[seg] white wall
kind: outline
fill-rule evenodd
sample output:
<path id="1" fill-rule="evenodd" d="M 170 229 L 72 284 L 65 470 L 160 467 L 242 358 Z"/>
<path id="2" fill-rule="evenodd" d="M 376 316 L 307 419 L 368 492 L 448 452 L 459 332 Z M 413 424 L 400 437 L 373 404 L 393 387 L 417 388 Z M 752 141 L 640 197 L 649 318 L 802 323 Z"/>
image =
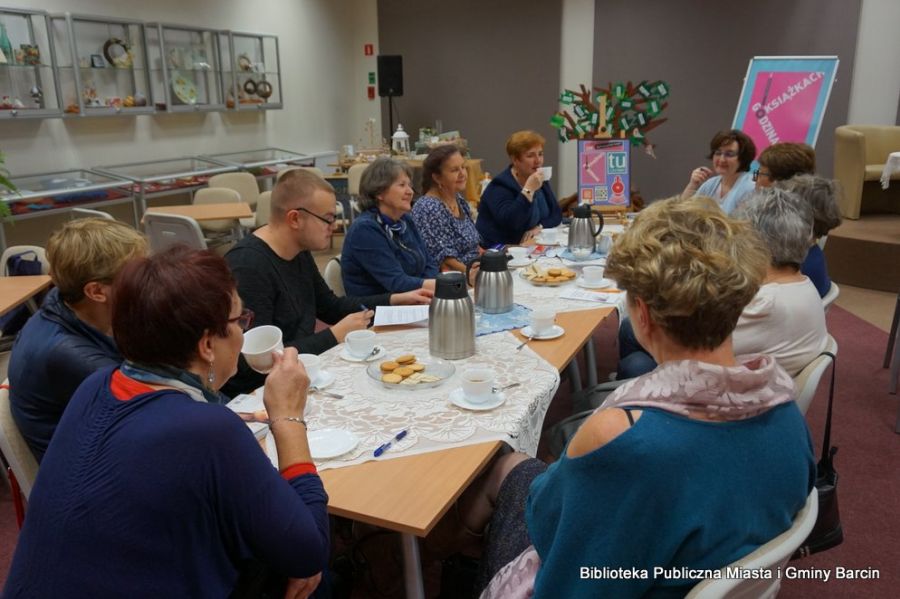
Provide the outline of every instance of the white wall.
<path id="1" fill-rule="evenodd" d="M 861 14 L 849 108 L 848 124 L 869 124 L 894 125 L 898 116 L 898 100 L 900 96 L 900 35 L 897 30 L 900 25 L 900 2 L 896 0 L 863 0 Z"/>
<path id="2" fill-rule="evenodd" d="M 156 0 L 152 2 L 117 0 L 18 0 L 17 6 L 61 12 L 109 16 L 273 34 L 279 36 L 284 104 L 284 109 L 252 113 L 164 114 L 149 116 L 0 121 L 0 149 L 6 154 L 7 166 L 14 175 L 193 154 L 234 151 L 270 146 L 301 151 L 334 150 L 361 137 L 364 120 L 371 117 L 379 119 L 378 102 L 365 100 L 365 72 L 374 70 L 375 58 L 363 59 L 363 43 L 377 42 L 376 0 L 257 0 L 248 3 L 231 0 Z"/>

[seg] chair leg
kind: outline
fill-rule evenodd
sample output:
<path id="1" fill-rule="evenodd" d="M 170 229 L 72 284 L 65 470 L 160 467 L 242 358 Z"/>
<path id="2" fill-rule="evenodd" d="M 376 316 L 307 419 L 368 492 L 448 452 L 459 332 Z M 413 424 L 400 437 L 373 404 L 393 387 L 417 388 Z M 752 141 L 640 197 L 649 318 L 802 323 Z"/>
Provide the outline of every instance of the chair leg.
<path id="1" fill-rule="evenodd" d="M 897 338 L 900 334 L 895 333 L 893 338 L 894 342 L 893 355 L 891 362 L 890 377 L 890 385 L 889 390 L 890 394 L 897 394 L 898 379 L 900 376 L 900 347 L 897 347 L 900 343 L 898 343 Z"/>
<path id="2" fill-rule="evenodd" d="M 888 368 L 895 348 L 898 326 L 900 323 L 900 294 L 898 294 L 895 310 L 893 317 L 891 329 L 889 336 L 888 343 L 884 359 L 883 368 Z"/>
<path id="3" fill-rule="evenodd" d="M 24 501 L 20 487 L 11 467 L 7 467 L 7 473 L 10 484 L 11 491 L 18 529 L 21 529 L 24 521 L 25 511 Z"/>

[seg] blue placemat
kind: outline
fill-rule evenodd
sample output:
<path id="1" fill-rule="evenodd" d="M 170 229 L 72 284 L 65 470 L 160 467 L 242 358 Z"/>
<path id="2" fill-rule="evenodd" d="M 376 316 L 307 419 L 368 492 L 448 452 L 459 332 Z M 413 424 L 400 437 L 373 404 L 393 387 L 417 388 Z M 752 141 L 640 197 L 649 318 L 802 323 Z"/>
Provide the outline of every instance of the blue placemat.
<path id="1" fill-rule="evenodd" d="M 497 314 L 485 314 L 480 309 L 476 309 L 476 336 L 481 336 L 508 330 L 517 329 L 521 328 L 529 324 L 531 309 L 519 304 L 514 304 L 513 309 L 509 312 Z"/>

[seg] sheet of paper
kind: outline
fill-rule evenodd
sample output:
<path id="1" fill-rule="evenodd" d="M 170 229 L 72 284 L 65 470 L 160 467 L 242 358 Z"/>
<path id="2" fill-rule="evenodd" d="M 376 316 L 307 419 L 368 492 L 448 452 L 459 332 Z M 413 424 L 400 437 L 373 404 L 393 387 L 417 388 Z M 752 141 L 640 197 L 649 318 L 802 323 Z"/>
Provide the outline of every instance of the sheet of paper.
<path id="1" fill-rule="evenodd" d="M 250 395 L 242 394 L 237 396 L 226 405 L 240 416 L 246 423 L 258 440 L 263 437 L 268 433 L 267 415 L 261 395 L 254 394 Z"/>
<path id="2" fill-rule="evenodd" d="M 616 303 L 616 300 L 612 297 L 614 294 L 603 293 L 579 288 L 574 288 L 570 287 L 570 288 L 561 293 L 559 297 L 562 299 L 567 299 L 600 303 Z"/>
<path id="3" fill-rule="evenodd" d="M 380 306 L 376 307 L 374 322 L 374 326 L 408 325 L 423 326 L 427 326 L 429 314 L 429 305 L 414 305 L 412 306 Z"/>

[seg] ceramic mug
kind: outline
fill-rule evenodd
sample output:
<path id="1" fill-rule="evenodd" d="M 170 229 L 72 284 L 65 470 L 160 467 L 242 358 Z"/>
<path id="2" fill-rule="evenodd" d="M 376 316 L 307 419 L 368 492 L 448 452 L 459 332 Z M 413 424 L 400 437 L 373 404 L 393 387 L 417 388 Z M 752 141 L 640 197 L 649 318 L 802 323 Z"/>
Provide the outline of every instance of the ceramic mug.
<path id="1" fill-rule="evenodd" d="M 489 401 L 493 393 L 493 386 L 495 378 L 495 374 L 492 369 L 485 367 L 473 367 L 463 371 L 461 375 L 461 384 L 463 393 L 468 401 L 475 404 L 480 404 Z"/>
<path id="2" fill-rule="evenodd" d="M 265 374 L 271 370 L 274 364 L 273 353 L 283 353 L 282 332 L 278 327 L 270 325 L 264 325 L 245 331 L 242 349 L 242 353 L 249 366 L 255 371 Z"/>
<path id="3" fill-rule="evenodd" d="M 604 268 L 597 266 L 587 266 L 583 268 L 583 282 L 587 285 L 598 285 L 603 281 Z"/>
<path id="4" fill-rule="evenodd" d="M 372 355 L 376 342 L 376 332 L 369 330 L 356 330 L 348 333 L 345 337 L 345 341 L 349 354 L 354 357 L 360 359 L 365 359 Z"/>
<path id="5" fill-rule="evenodd" d="M 532 331 L 535 336 L 541 336 L 549 333 L 552 329 L 554 325 L 556 314 L 553 310 L 545 309 L 540 309 L 538 310 L 534 310 L 531 314 L 531 327 Z"/>
<path id="6" fill-rule="evenodd" d="M 517 263 L 527 258 L 528 253 L 528 249 L 524 247 L 515 246 L 507 248 L 507 251 Z"/>
<path id="7" fill-rule="evenodd" d="M 314 354 L 299 354 L 298 358 L 303 364 L 306 370 L 311 386 L 315 385 L 316 382 L 320 375 L 321 369 L 321 361 L 320 357 Z"/>

